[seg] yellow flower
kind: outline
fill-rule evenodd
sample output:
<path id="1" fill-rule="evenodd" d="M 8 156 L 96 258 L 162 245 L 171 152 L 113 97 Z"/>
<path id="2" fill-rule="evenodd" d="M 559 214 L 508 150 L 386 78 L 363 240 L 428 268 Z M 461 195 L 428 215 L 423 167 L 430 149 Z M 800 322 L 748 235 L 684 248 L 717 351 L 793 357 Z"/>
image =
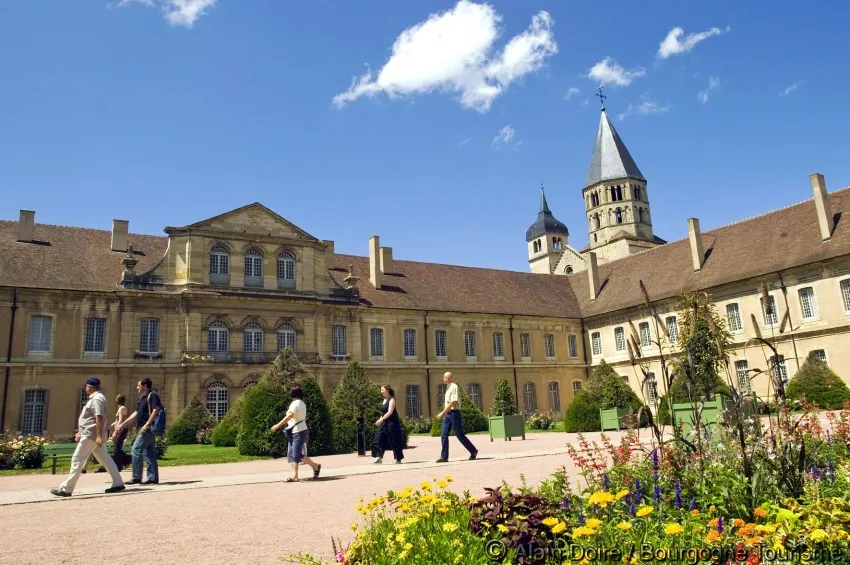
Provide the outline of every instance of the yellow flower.
<path id="1" fill-rule="evenodd" d="M 405 542 L 405 536 L 404 532 L 400 532 L 397 537 L 397 540 L 399 544 L 401 544 Z"/>
<path id="2" fill-rule="evenodd" d="M 629 494 L 629 490 L 625 489 L 618 492 L 615 497 L 618 501 L 620 500 Z"/>
<path id="3" fill-rule="evenodd" d="M 458 528 L 457 524 L 453 523 L 447 523 L 442 526 L 443 531 L 449 533 L 454 532 Z"/>
<path id="4" fill-rule="evenodd" d="M 462 544 L 461 540 L 457 539 L 454 539 L 451 544 L 453 548 L 454 547 L 460 547 Z"/>
<path id="5" fill-rule="evenodd" d="M 408 555 L 408 551 L 406 550 L 404 551 L 402 551 L 399 555 L 400 560 L 405 560 Z"/>
<path id="6" fill-rule="evenodd" d="M 677 535 L 682 533 L 683 529 L 681 525 L 677 523 L 670 523 L 665 528 L 665 534 L 670 535 Z"/>
<path id="7" fill-rule="evenodd" d="M 588 528 L 595 529 L 599 527 L 602 523 L 602 521 L 598 519 L 594 518 L 593 518 L 586 520 L 586 524 Z"/>
<path id="8" fill-rule="evenodd" d="M 810 533 L 809 537 L 812 541 L 817 542 L 821 542 L 827 539 L 828 535 L 826 531 L 822 529 L 816 529 Z"/>
<path id="9" fill-rule="evenodd" d="M 653 508 L 648 506 L 644 506 L 637 511 L 637 516 L 640 517 L 645 517 L 652 513 L 653 512 Z"/>
<path id="10" fill-rule="evenodd" d="M 358 527 L 358 524 L 353 522 L 350 528 L 352 532 L 356 531 Z"/>
<path id="11" fill-rule="evenodd" d="M 590 497 L 589 502 L 590 505 L 597 505 L 604 508 L 609 504 L 607 503 L 613 502 L 615 498 L 611 493 L 604 491 L 597 491 Z"/>
<path id="12" fill-rule="evenodd" d="M 620 522 L 617 526 L 620 530 L 625 532 L 632 528 L 632 524 L 631 524 L 627 522 Z"/>
<path id="13" fill-rule="evenodd" d="M 447 512 L 449 510 L 445 507 L 442 507 L 438 509 L 438 512 L 443 514 Z"/>
<path id="14" fill-rule="evenodd" d="M 445 489 L 447 486 L 449 484 L 445 481 L 439 481 L 436 483 L 439 489 Z"/>
<path id="15" fill-rule="evenodd" d="M 551 527 L 555 525 L 560 521 L 556 518 L 552 517 L 548 517 L 541 521 L 544 525 L 551 528 Z"/>
<path id="16" fill-rule="evenodd" d="M 411 543 L 407 543 L 404 545 L 404 549 L 409 551 L 409 550 L 413 548 L 413 546 Z"/>
<path id="17" fill-rule="evenodd" d="M 715 513 L 716 511 L 716 506 L 712 504 L 709 508 L 710 513 Z"/>
<path id="18" fill-rule="evenodd" d="M 446 476 L 444 480 L 448 483 L 449 483 L 453 482 L 453 478 L 450 476 Z"/>
<path id="19" fill-rule="evenodd" d="M 420 488 L 424 491 L 430 491 L 432 488 L 430 483 L 426 481 L 425 481 L 420 484 Z"/>
<path id="20" fill-rule="evenodd" d="M 566 525 L 564 522 L 560 522 L 551 528 L 552 533 L 554 534 L 558 534 L 562 532 L 566 529 Z"/>
<path id="21" fill-rule="evenodd" d="M 453 561 L 454 565 L 458 565 L 463 561 L 464 557 L 462 554 L 458 554 Z"/>

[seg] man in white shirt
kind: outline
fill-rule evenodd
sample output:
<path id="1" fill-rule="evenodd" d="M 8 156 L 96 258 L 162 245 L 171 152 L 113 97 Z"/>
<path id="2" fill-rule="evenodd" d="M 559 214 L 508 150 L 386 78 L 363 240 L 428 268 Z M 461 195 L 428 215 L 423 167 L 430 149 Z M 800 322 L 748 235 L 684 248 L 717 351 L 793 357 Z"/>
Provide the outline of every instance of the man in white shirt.
<path id="1" fill-rule="evenodd" d="M 463 430 L 461 413 L 460 408 L 460 399 L 457 384 L 453 382 L 453 376 L 451 372 L 446 372 L 443 377 L 443 381 L 447 386 L 444 400 L 445 404 L 443 411 L 438 414 L 437 418 L 442 418 L 441 440 L 442 446 L 441 457 L 436 461 L 439 463 L 447 462 L 449 454 L 449 436 L 451 429 L 454 429 L 456 437 L 465 448 L 469 451 L 470 455 L 469 460 L 473 460 L 476 458 L 478 451 L 465 434 Z"/>
<path id="2" fill-rule="evenodd" d="M 115 463 L 108 453 L 104 444 L 108 434 L 108 426 L 106 408 L 106 398 L 100 390 L 100 380 L 94 376 L 86 381 L 85 389 L 90 398 L 82 409 L 78 422 L 79 430 L 75 438 L 78 443 L 72 458 L 70 472 L 68 478 L 60 485 L 59 489 L 53 489 L 49 491 L 56 496 L 65 497 L 71 496 L 80 474 L 93 453 L 99 463 L 106 468 L 112 480 L 112 487 L 105 489 L 106 494 L 125 490 L 125 486 Z"/>

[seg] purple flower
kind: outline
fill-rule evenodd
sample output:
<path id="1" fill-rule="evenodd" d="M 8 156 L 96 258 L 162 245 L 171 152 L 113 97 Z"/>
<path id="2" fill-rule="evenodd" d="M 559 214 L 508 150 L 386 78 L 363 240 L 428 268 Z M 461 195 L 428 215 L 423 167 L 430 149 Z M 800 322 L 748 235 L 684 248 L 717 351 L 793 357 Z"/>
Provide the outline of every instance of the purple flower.
<path id="1" fill-rule="evenodd" d="M 692 497 L 689 504 L 689 511 L 693 511 L 695 509 L 696 505 L 696 497 Z"/>
<path id="2" fill-rule="evenodd" d="M 826 432 L 826 440 L 827 444 L 831 444 L 832 443 L 829 429 L 827 429 Z"/>
<path id="3" fill-rule="evenodd" d="M 585 517 L 583 513 L 579 513 L 578 518 L 578 524 L 579 526 L 583 526 L 585 523 Z"/>
<path id="4" fill-rule="evenodd" d="M 603 475 L 603 481 L 604 487 L 607 491 L 610 487 L 610 479 L 607 473 Z"/>
<path id="5" fill-rule="evenodd" d="M 829 476 L 831 484 L 835 484 L 835 474 L 834 467 L 835 469 L 834 463 L 833 461 L 829 461 L 828 466 Z"/>
<path id="6" fill-rule="evenodd" d="M 659 463 L 658 448 L 655 448 L 652 452 L 652 457 L 653 469 L 657 471 L 659 468 Z"/>
<path id="7" fill-rule="evenodd" d="M 683 504 L 681 494 L 681 485 L 679 481 L 676 481 L 675 486 L 675 496 L 674 503 L 676 509 L 681 509 Z"/>
<path id="8" fill-rule="evenodd" d="M 717 531 L 722 534 L 724 530 L 724 525 L 722 515 L 718 517 L 717 527 Z"/>
<path id="9" fill-rule="evenodd" d="M 653 498 L 656 503 L 660 503 L 662 498 L 662 490 L 660 486 L 656 484 L 653 490 Z"/>
<path id="10" fill-rule="evenodd" d="M 635 491 L 634 494 L 634 498 L 633 503 L 638 504 L 642 501 L 643 497 L 643 488 L 639 480 L 640 479 L 635 479 L 634 486 Z"/>
<path id="11" fill-rule="evenodd" d="M 628 507 L 628 511 L 629 515 L 634 516 L 636 515 L 636 509 L 635 505 L 633 501 L 629 501 Z"/>
<path id="12" fill-rule="evenodd" d="M 561 506 L 562 509 L 568 509 L 570 505 L 570 502 L 568 498 L 564 498 L 561 502 L 560 506 Z"/>

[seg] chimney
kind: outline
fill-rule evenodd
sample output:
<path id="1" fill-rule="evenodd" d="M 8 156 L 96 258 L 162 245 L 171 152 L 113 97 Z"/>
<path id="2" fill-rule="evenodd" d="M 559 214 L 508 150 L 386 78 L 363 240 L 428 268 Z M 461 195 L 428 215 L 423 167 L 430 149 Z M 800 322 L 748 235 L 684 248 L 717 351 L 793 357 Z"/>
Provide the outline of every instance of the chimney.
<path id="1" fill-rule="evenodd" d="M 394 272 L 392 252 L 392 247 L 380 247 L 380 262 L 381 272 L 384 274 L 392 273 Z"/>
<path id="2" fill-rule="evenodd" d="M 327 269 L 335 269 L 335 245 L 334 241 L 325 240 L 322 242 L 326 245 L 325 254 L 325 261 Z"/>
<path id="3" fill-rule="evenodd" d="M 826 189 L 823 175 L 819 173 L 810 175 L 811 186 L 813 190 L 816 209 L 822 240 L 826 241 L 830 239 L 834 226 L 834 218 L 832 214 L 829 197 Z"/>
<path id="4" fill-rule="evenodd" d="M 692 254 L 692 258 L 694 271 L 699 271 L 703 265 L 705 257 L 700 228 L 698 218 L 688 218 L 688 230 L 690 243 Z"/>
<path id="5" fill-rule="evenodd" d="M 114 219 L 113 221 L 111 245 L 111 250 L 116 251 L 127 251 L 128 247 L 128 235 L 129 221 Z"/>
<path id="6" fill-rule="evenodd" d="M 383 274 L 380 267 L 380 262 L 379 251 L 380 247 L 379 240 L 379 236 L 371 236 L 369 240 L 369 254 L 370 276 L 370 281 L 375 288 L 376 289 L 381 289 L 382 281 Z"/>
<path id="7" fill-rule="evenodd" d="M 18 237 L 17 241 L 22 242 L 33 242 L 34 226 L 34 218 L 35 212 L 28 210 L 20 210 L 19 224 Z"/>
<path id="8" fill-rule="evenodd" d="M 588 257 L 589 261 L 588 270 L 589 287 L 591 300 L 595 300 L 599 293 L 600 289 L 599 276 L 598 271 L 597 256 L 595 252 L 589 252 Z"/>

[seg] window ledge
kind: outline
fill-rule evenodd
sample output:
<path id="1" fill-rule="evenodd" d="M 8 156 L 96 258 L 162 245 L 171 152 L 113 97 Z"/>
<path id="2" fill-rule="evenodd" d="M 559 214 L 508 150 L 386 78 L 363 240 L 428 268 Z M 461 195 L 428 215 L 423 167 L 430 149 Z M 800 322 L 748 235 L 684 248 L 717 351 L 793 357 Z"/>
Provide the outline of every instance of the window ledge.
<path id="1" fill-rule="evenodd" d="M 34 358 L 51 358 L 53 353 L 52 351 L 28 351 L 27 356 Z"/>
<path id="2" fill-rule="evenodd" d="M 434 360 L 444 362 L 448 361 L 448 356 L 436 356 Z"/>
<path id="3" fill-rule="evenodd" d="M 82 357 L 89 358 L 104 358 L 105 356 L 105 352 L 84 352 Z"/>
<path id="4" fill-rule="evenodd" d="M 407 361 L 416 361 L 418 360 L 418 356 L 414 356 L 404 356 L 404 360 Z"/>
<path id="5" fill-rule="evenodd" d="M 370 356 L 370 361 L 385 361 L 385 357 L 383 356 Z"/>
<path id="6" fill-rule="evenodd" d="M 468 356 L 464 359 L 468 362 L 476 362 L 477 360 L 477 356 Z"/>
<path id="7" fill-rule="evenodd" d="M 548 361 L 555 361 L 557 358 L 554 356 L 547 356 L 544 358 Z"/>
<path id="8" fill-rule="evenodd" d="M 504 361 L 505 359 L 505 357 L 503 356 L 494 356 L 494 361 Z"/>

